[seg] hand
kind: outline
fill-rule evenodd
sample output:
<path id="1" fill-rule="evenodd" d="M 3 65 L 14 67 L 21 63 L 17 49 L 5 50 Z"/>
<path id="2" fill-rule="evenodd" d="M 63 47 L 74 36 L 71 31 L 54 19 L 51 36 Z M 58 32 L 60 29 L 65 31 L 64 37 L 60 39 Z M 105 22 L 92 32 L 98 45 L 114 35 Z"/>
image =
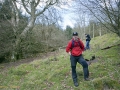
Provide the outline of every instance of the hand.
<path id="1" fill-rule="evenodd" d="M 69 55 L 71 55 L 71 52 L 69 52 Z"/>

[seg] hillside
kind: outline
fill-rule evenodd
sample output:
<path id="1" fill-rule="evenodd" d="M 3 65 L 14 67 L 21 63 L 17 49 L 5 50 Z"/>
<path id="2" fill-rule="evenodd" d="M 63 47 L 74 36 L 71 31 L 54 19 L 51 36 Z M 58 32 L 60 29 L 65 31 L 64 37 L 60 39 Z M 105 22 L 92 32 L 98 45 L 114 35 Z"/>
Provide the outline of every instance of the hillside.
<path id="1" fill-rule="evenodd" d="M 98 37 L 97 37 L 91 40 L 90 44 L 91 46 L 91 50 L 88 50 L 83 53 L 84 57 L 84 58 L 89 59 L 94 55 L 96 56 L 96 62 L 89 65 L 90 77 L 91 80 L 89 81 L 84 81 L 83 76 L 82 67 L 78 63 L 77 67 L 77 71 L 79 83 L 79 85 L 76 89 L 76 87 L 74 87 L 71 76 L 71 70 L 69 56 L 65 51 L 66 50 L 55 51 L 53 55 L 51 57 L 47 57 L 43 59 L 38 59 L 30 63 L 21 64 L 21 65 L 14 67 L 12 67 L 7 70 L 2 70 L 4 66 L 0 66 L 1 71 L 0 74 L 0 90 L 119 90 L 120 88 L 120 76 L 119 78 L 120 70 L 120 44 L 120 38 L 113 34 L 109 34 Z M 102 49 L 109 46 L 113 46 L 112 47 L 107 49 L 101 50 Z"/>

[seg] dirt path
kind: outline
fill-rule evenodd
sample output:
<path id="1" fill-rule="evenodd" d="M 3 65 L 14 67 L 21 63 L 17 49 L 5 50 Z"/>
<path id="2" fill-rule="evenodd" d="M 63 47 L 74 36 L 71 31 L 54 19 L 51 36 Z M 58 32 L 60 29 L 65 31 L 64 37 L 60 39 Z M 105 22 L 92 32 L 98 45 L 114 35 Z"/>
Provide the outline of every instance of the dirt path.
<path id="1" fill-rule="evenodd" d="M 4 63 L 0 64 L 0 72 L 5 71 L 9 68 L 11 67 L 15 67 L 21 65 L 22 64 L 29 63 L 33 61 L 43 59 L 48 58 L 52 56 L 60 54 L 58 53 L 60 52 L 55 53 L 57 52 L 50 52 L 43 54 L 43 55 L 32 58 L 22 59 L 15 62 Z"/>

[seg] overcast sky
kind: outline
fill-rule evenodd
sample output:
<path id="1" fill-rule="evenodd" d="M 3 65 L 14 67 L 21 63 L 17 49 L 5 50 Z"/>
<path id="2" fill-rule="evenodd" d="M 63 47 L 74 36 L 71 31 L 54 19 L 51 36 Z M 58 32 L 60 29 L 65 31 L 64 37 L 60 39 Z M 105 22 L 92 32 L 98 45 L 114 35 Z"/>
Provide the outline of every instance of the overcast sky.
<path id="1" fill-rule="evenodd" d="M 68 4 L 67 5 L 63 5 L 62 8 L 65 9 L 64 13 L 62 13 L 63 21 L 61 24 L 62 28 L 65 29 L 66 29 L 67 24 L 68 25 L 73 28 L 75 23 L 74 16 L 75 18 L 75 16 L 72 11 L 73 7 L 72 9 L 72 4 L 73 4 L 72 0 L 68 0 Z"/>
<path id="2" fill-rule="evenodd" d="M 63 27 L 61 28 L 65 29 L 67 25 L 68 25 L 73 28 L 75 23 L 74 18 L 71 17 L 73 17 L 73 13 L 72 15 L 69 11 L 68 13 L 62 15 L 63 17 L 63 21 L 62 25 Z"/>
<path id="3" fill-rule="evenodd" d="M 68 6 L 71 6 L 72 2 L 72 0 L 67 0 L 68 4 L 60 6 L 62 7 L 62 8 L 66 10 L 66 11 L 63 12 L 65 13 L 62 13 L 63 22 L 60 24 L 62 25 L 60 25 L 62 29 L 65 29 L 67 25 L 71 26 L 73 29 L 75 22 L 73 18 L 72 19 L 73 15 L 74 14 L 71 14 L 70 10 L 72 9 Z M 25 10 L 23 8 L 22 10 L 25 15 Z M 0 1 L 4 1 L 5 0 L 0 0 Z M 17 4 L 19 7 L 21 6 Z"/>

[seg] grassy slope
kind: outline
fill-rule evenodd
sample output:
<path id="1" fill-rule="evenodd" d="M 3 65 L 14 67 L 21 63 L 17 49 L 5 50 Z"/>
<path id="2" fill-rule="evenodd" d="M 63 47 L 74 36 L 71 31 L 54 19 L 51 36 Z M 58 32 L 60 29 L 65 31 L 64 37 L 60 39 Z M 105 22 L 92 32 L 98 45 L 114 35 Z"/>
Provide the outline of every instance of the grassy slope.
<path id="1" fill-rule="evenodd" d="M 96 63 L 92 63 L 89 67 L 91 81 L 84 81 L 83 78 L 83 73 L 81 65 L 78 64 L 77 66 L 77 70 L 79 82 L 79 87 L 74 87 L 71 77 L 71 71 L 69 58 L 68 54 L 65 53 L 65 50 L 62 50 L 58 52 L 54 52 L 56 53 L 60 53 L 60 55 L 55 57 L 47 58 L 43 60 L 41 59 L 28 64 L 23 64 L 19 66 L 14 68 L 15 67 L 10 68 L 8 71 L 0 72 L 0 90 L 109 90 L 107 89 L 112 90 L 110 89 L 119 90 L 120 88 L 120 76 L 119 78 L 120 70 L 120 46 L 116 46 L 109 49 L 104 50 L 100 50 L 100 48 L 105 48 L 103 47 L 109 46 L 120 43 L 120 38 L 116 37 L 116 35 L 110 34 L 99 37 L 96 38 L 91 40 L 91 48 L 93 49 L 84 52 L 84 57 L 89 59 L 93 55 L 95 55 L 98 62 Z"/>

